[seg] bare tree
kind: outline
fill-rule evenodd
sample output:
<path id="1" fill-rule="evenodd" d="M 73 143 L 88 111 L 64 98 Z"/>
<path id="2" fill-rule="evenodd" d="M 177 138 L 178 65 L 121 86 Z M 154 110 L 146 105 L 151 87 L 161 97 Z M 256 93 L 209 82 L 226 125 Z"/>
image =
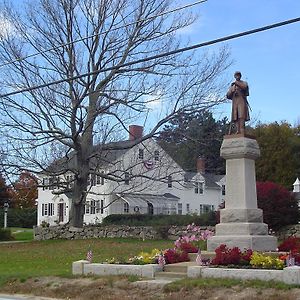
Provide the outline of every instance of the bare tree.
<path id="1" fill-rule="evenodd" d="M 96 151 L 108 151 L 118 149 L 118 144 L 110 142 L 121 138 L 120 132 L 126 132 L 129 124 L 137 122 L 146 126 L 147 130 L 143 137 L 125 144 L 129 148 L 154 136 L 163 125 L 182 112 L 188 113 L 218 104 L 220 90 L 219 77 L 228 65 L 228 52 L 221 49 L 217 55 L 182 53 L 162 56 L 151 60 L 129 65 L 127 63 L 175 50 L 183 46 L 180 41 L 178 32 L 195 21 L 195 17 L 186 11 L 168 14 L 172 0 L 27 0 L 19 7 L 14 6 L 14 0 L 2 7 L 0 15 L 5 25 L 1 34 L 0 53 L 1 110 L 0 123 L 2 152 L 5 156 L 5 164 L 11 171 L 26 170 L 33 172 L 52 172 L 47 166 L 54 160 L 52 148 L 59 149 L 59 158 L 63 156 L 64 162 L 73 159 L 72 167 L 67 163 L 55 175 L 64 174 L 71 171 L 74 175 L 71 218 L 72 225 L 79 227 L 83 225 L 84 206 L 90 170 L 90 161 L 95 158 L 95 145 L 101 145 Z M 13 96 L 3 96 L 15 89 L 29 90 Z M 151 109 L 153 103 L 159 103 L 160 110 Z M 119 180 L 119 178 L 105 174 L 108 179 Z M 40 52 L 40 56 L 29 56 L 35 51 Z M 29 89 L 42 84 L 43 88 Z M 47 85 L 55 80 L 56 84 Z"/>

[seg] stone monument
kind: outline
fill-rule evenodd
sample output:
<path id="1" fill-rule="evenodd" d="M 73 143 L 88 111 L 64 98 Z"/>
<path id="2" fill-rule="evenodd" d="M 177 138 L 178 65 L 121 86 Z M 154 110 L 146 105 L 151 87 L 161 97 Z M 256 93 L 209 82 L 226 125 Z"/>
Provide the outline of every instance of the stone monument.
<path id="1" fill-rule="evenodd" d="M 255 160 L 260 156 L 260 152 L 258 144 L 254 137 L 245 134 L 245 118 L 239 123 L 237 133 L 231 134 L 225 136 L 222 144 L 220 154 L 226 161 L 226 185 L 225 208 L 220 210 L 220 223 L 216 225 L 216 234 L 206 242 L 208 251 L 214 251 L 220 244 L 225 244 L 229 247 L 238 247 L 242 250 L 247 249 L 262 251 L 275 251 L 277 247 L 277 238 L 268 234 L 268 228 L 267 224 L 263 223 L 263 214 L 262 210 L 257 208 L 256 175 L 255 177 Z M 236 121 L 239 119 L 239 115 L 237 115 Z M 247 101 L 244 105 L 248 105 Z"/>

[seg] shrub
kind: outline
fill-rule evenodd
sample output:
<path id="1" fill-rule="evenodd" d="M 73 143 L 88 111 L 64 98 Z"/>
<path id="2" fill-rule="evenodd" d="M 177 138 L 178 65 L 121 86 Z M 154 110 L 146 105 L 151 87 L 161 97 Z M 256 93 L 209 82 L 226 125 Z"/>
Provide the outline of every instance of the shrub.
<path id="1" fill-rule="evenodd" d="M 9 208 L 7 215 L 7 221 L 8 227 L 14 227 L 31 228 L 37 224 L 37 212 L 36 208 L 32 209 L 33 208 L 17 209 Z M 3 224 L 3 210 L 0 210 L 0 224 Z"/>
<path id="2" fill-rule="evenodd" d="M 271 229 L 276 230 L 286 225 L 298 223 L 299 217 L 299 213 L 297 201 L 292 193 L 291 194 L 288 190 L 281 186 L 272 182 L 257 182 L 257 191 L 258 207 L 263 209 L 263 214 L 264 222 L 268 224 Z"/>
<path id="3" fill-rule="evenodd" d="M 243 252 L 242 253 L 238 247 L 230 248 L 229 248 L 224 244 L 222 244 L 214 250 L 216 254 L 214 258 L 211 263 L 213 265 L 245 265 L 249 264 L 251 258 L 252 252 L 251 248 Z"/>
<path id="4" fill-rule="evenodd" d="M 166 264 L 170 264 L 175 263 L 188 261 L 190 260 L 187 252 L 182 251 L 174 248 L 175 249 L 168 249 L 164 252 L 164 256 Z"/>
<path id="5" fill-rule="evenodd" d="M 292 236 L 285 240 L 278 246 L 278 250 L 281 251 L 291 251 L 297 249 L 298 249 L 300 253 L 300 238 Z"/>
<path id="6" fill-rule="evenodd" d="M 300 238 L 292 236 L 288 238 L 281 243 L 278 248 L 279 251 L 285 251 L 289 252 L 289 254 L 282 257 L 282 259 L 287 258 L 289 257 L 287 256 L 291 256 L 295 259 L 295 263 L 298 265 L 300 265 Z"/>
<path id="7" fill-rule="evenodd" d="M 10 229 L 8 229 L 0 228 L 0 241 L 6 241 L 13 240 L 14 238 L 11 233 Z"/>
<path id="8" fill-rule="evenodd" d="M 213 226 L 216 224 L 215 217 L 215 212 L 208 212 L 210 213 L 199 215 L 158 215 L 136 214 L 113 214 L 108 216 L 104 218 L 102 224 L 105 225 L 118 225 L 141 226 L 170 226 L 174 225 L 183 226 L 193 223 L 199 226 Z"/>

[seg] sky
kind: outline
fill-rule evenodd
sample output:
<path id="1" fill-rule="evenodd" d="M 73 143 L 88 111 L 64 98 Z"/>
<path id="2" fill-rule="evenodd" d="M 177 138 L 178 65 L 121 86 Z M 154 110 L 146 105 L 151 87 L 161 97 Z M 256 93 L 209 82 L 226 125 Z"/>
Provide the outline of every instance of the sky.
<path id="1" fill-rule="evenodd" d="M 225 44 L 229 47 L 234 62 L 227 72 L 228 78 L 233 80 L 233 73 L 238 70 L 242 72 L 242 79 L 248 82 L 250 90 L 249 102 L 252 109 L 251 116 L 252 122 L 259 121 L 265 123 L 287 121 L 293 126 L 300 123 L 300 22 L 292 24 L 232 40 L 212 46 L 206 48 L 216 49 Z M 193 7 L 193 11 L 199 15 L 199 19 L 186 32 L 190 39 L 191 44 L 199 43 L 283 21 L 300 17 L 300 0 L 208 0 L 203 3 Z M 230 116 L 231 104 L 229 103 L 219 108 L 218 112 L 215 117 Z M 188 4 L 194 1 L 183 1 Z"/>

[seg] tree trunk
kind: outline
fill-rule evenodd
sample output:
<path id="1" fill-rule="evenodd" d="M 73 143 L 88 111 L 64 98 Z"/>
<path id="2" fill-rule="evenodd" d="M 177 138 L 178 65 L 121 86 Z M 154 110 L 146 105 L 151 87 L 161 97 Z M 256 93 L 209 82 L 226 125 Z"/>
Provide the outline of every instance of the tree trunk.
<path id="1" fill-rule="evenodd" d="M 80 203 L 76 203 L 73 198 L 73 200 L 71 206 L 70 223 L 71 226 L 78 228 L 82 228 L 83 226 L 84 214 L 84 210 L 85 206 Z"/>

